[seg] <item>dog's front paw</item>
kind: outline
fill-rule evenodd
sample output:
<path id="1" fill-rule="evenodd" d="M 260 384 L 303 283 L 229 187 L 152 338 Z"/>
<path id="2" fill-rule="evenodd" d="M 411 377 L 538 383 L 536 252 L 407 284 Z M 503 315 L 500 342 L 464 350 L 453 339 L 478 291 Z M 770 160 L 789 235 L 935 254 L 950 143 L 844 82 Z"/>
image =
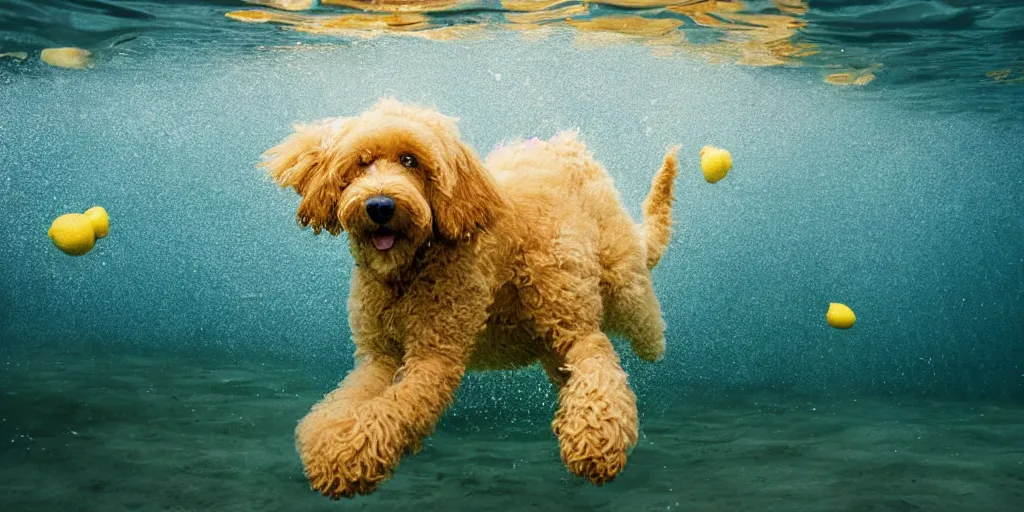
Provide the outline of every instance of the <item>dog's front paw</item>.
<path id="1" fill-rule="evenodd" d="M 380 483 L 389 478 L 398 459 L 386 451 L 386 440 L 370 438 L 370 432 L 385 432 L 386 430 L 369 428 L 368 419 L 355 414 L 342 414 L 332 415 L 324 410 L 311 413 L 296 428 L 296 445 L 304 467 L 305 475 L 313 489 L 333 499 L 346 498 L 372 493 Z"/>

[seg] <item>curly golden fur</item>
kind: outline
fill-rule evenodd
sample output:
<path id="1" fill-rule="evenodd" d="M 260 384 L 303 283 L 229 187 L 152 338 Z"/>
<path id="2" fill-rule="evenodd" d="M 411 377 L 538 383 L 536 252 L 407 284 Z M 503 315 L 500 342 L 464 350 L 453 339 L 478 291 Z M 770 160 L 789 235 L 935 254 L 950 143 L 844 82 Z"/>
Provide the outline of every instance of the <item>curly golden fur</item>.
<path id="1" fill-rule="evenodd" d="M 430 109 L 384 98 L 359 115 L 294 126 L 296 131 L 266 153 L 261 164 L 281 186 L 293 188 L 301 197 L 297 220 L 317 232 L 347 233 L 355 263 L 348 306 L 356 362 L 353 370 L 302 419 L 296 429 L 296 445 L 312 488 L 334 499 L 370 493 L 391 475 L 404 453 L 415 453 L 448 407 L 465 371 L 519 368 L 540 363 L 559 392 L 559 407 L 552 423 L 568 470 L 600 486 L 621 473 L 639 434 L 636 401 L 608 334 L 622 335 L 641 358 L 655 362 L 663 356 L 665 325 L 649 274 L 664 252 L 670 236 L 676 147 L 669 149 L 643 206 L 644 223 L 636 224 L 622 206 L 612 180 L 573 132 L 563 132 L 546 141 L 533 139 L 499 147 L 483 162 L 460 138 L 455 119 Z M 393 199 L 394 215 L 382 225 L 368 215 L 367 200 L 382 196 Z"/>

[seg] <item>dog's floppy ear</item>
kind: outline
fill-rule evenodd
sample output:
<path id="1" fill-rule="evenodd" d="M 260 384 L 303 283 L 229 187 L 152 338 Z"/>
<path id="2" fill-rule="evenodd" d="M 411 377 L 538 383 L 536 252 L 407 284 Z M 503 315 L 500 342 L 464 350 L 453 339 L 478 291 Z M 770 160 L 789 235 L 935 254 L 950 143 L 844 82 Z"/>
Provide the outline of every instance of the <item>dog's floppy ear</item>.
<path id="1" fill-rule="evenodd" d="M 460 240 L 476 231 L 489 228 L 505 207 L 505 203 L 493 179 L 473 150 L 461 140 L 456 124 L 458 119 L 434 114 L 442 120 L 440 124 L 446 134 L 443 138 L 443 165 L 440 174 L 434 178 L 435 189 L 431 201 L 436 225 L 441 235 L 452 240 Z"/>
<path id="2" fill-rule="evenodd" d="M 435 194 L 433 202 L 435 220 L 439 231 L 446 239 L 459 240 L 479 230 L 489 228 L 504 207 L 504 203 L 495 183 L 473 150 L 460 141 L 456 141 L 448 149 L 446 157 L 444 176 L 438 180 L 439 193 Z"/>
<path id="3" fill-rule="evenodd" d="M 293 188 L 302 198 L 297 213 L 297 219 L 302 226 L 310 226 L 316 234 L 325 229 L 335 236 L 343 231 L 338 218 L 338 198 L 344 186 L 342 169 L 336 168 L 329 148 L 345 134 L 352 123 L 352 118 L 336 118 L 309 124 L 297 124 L 293 126 L 294 132 L 263 154 L 264 160 L 257 165 L 266 169 L 268 173 L 280 186 Z"/>

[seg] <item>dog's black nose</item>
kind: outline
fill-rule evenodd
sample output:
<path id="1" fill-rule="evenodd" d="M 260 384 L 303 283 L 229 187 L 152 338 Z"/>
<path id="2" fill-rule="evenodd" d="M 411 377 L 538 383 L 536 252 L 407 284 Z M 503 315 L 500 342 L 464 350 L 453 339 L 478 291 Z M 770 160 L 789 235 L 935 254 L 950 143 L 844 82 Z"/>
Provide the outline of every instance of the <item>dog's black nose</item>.
<path id="1" fill-rule="evenodd" d="M 396 209 L 394 201 L 390 197 L 384 196 L 375 196 L 368 199 L 365 204 L 366 210 L 368 215 L 372 221 L 378 224 L 385 224 L 393 217 Z"/>

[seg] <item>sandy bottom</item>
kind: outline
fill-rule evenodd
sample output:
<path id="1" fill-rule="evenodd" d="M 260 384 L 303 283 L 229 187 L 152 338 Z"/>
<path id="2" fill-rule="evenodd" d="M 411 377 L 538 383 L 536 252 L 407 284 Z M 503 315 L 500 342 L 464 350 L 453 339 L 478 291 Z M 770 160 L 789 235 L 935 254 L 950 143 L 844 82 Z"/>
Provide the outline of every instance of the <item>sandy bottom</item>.
<path id="1" fill-rule="evenodd" d="M 39 350 L 0 357 L 0 511 L 214 510 L 219 511 L 398 510 L 528 510 L 857 511 L 1016 511 L 1024 501 L 1024 404 L 928 400 L 911 397 L 811 399 L 766 393 L 723 393 L 681 397 L 644 414 L 643 437 L 622 477 L 599 489 L 570 476 L 560 463 L 548 419 L 540 414 L 511 424 L 494 422 L 468 411 L 446 420 L 421 453 L 404 461 L 395 476 L 374 495 L 336 503 L 308 490 L 291 439 L 295 423 L 324 391 L 324 382 L 310 377 L 308 366 L 281 361 L 242 362 L 209 356 Z"/>

